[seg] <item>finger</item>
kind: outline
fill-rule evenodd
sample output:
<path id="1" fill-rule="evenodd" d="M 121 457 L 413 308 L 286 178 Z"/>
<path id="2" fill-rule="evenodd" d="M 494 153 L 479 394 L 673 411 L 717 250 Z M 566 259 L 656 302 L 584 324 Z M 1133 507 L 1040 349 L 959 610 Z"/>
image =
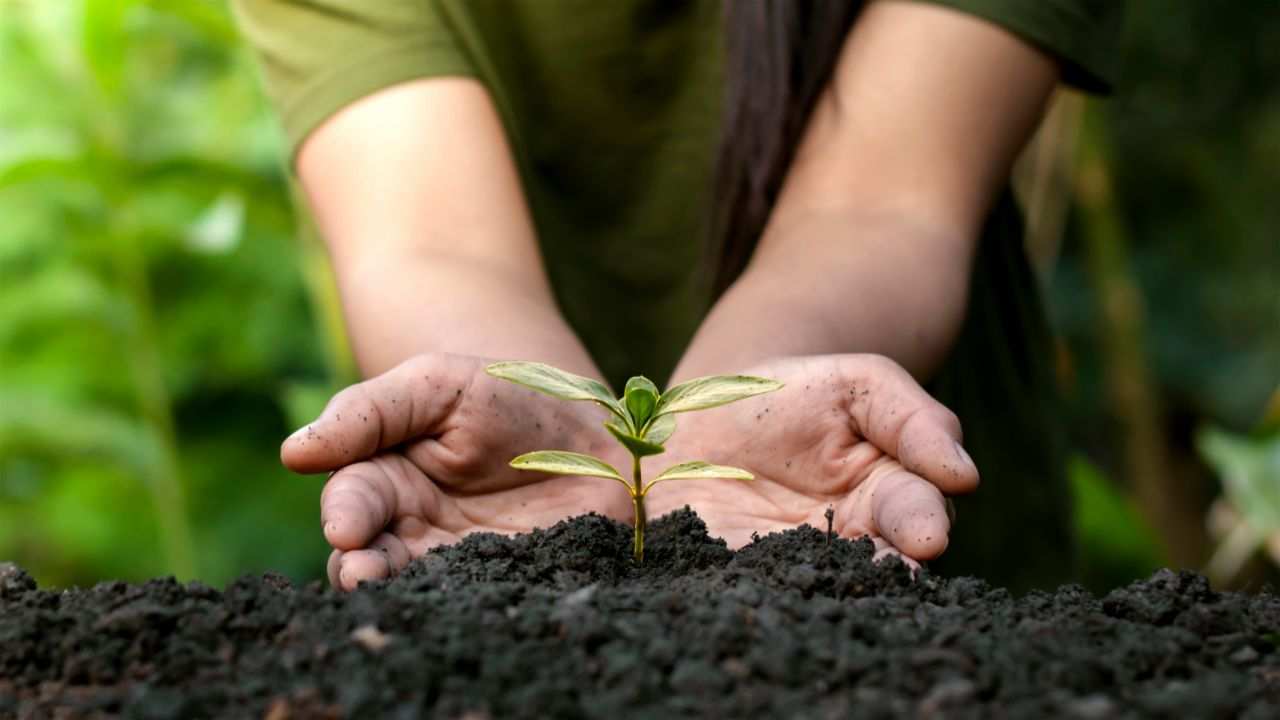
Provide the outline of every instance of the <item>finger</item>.
<path id="1" fill-rule="evenodd" d="M 455 407 L 476 369 L 474 360 L 458 356 L 433 354 L 415 357 L 379 376 L 344 389 L 333 397 L 317 419 L 288 437 L 281 446 L 281 460 L 290 469 L 300 473 L 311 473 L 335 470 L 345 465 L 372 457 L 376 453 L 410 439 L 432 434 Z"/>
<path id="2" fill-rule="evenodd" d="M 903 554 L 884 538 L 877 537 L 872 539 L 876 549 L 872 559 L 877 564 L 890 557 L 895 557 L 913 571 L 918 571 L 921 567 L 919 562 Z"/>
<path id="3" fill-rule="evenodd" d="M 396 574 L 405 568 L 412 558 L 412 554 L 401 539 L 389 533 L 382 533 L 369 544 L 369 549 L 378 551 L 384 554 L 388 561 L 392 574 Z"/>
<path id="4" fill-rule="evenodd" d="M 387 554 L 374 548 L 347 552 L 342 555 L 339 572 L 340 589 L 348 591 L 356 589 L 360 582 L 385 579 L 393 575 L 393 568 Z"/>
<path id="5" fill-rule="evenodd" d="M 328 558 L 326 570 L 328 578 L 333 588 L 337 589 L 341 589 L 341 584 L 339 576 L 339 572 L 341 565 L 341 559 L 344 553 L 340 550 L 333 550 Z"/>
<path id="6" fill-rule="evenodd" d="M 894 470 L 877 479 L 872 498 L 872 521 L 880 536 L 887 540 L 905 556 L 921 562 L 937 558 L 947 547 L 950 522 L 947 516 L 945 499 L 934 485 L 905 470 Z"/>
<path id="7" fill-rule="evenodd" d="M 363 548 L 382 532 L 399 512 L 399 495 L 392 477 L 393 461 L 385 458 L 355 464 L 338 471 L 327 482 L 321 496 L 321 520 L 324 536 L 331 546 L 339 550 L 358 550 Z"/>
<path id="8" fill-rule="evenodd" d="M 871 537 L 874 547 L 873 561 L 877 562 L 890 555 L 900 555 L 896 548 L 887 540 L 881 537 Z"/>
<path id="9" fill-rule="evenodd" d="M 366 574 L 365 569 L 372 566 L 376 568 L 376 564 L 367 558 L 362 559 L 358 554 L 364 551 L 345 552 L 341 550 L 333 550 L 327 561 L 327 575 L 332 587 L 341 590 L 352 590 L 361 579 L 376 579 L 376 575 Z M 404 569 L 412 558 L 412 553 L 404 543 L 396 536 L 385 533 L 375 538 L 368 549 L 383 555 L 390 570 L 390 574 L 395 574 Z M 356 559 L 348 561 L 351 565 L 346 574 L 347 581 L 343 581 L 344 558 L 357 554 Z"/>
<path id="10" fill-rule="evenodd" d="M 871 355 L 858 355 L 848 357 L 847 375 L 850 379 L 850 415 L 855 431 L 885 452 L 894 456 L 905 468 L 930 481 L 944 493 L 957 494 L 974 491 L 979 483 L 978 469 L 963 447 L 960 422 L 955 414 L 934 399 L 898 364 L 887 358 Z"/>

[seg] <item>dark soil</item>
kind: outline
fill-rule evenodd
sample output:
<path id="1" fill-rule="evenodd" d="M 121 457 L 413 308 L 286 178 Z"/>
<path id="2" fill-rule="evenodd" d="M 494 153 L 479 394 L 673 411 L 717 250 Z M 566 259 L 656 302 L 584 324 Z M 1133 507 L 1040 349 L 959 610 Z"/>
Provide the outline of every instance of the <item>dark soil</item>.
<path id="1" fill-rule="evenodd" d="M 0 566 L 0 717 L 283 718 L 338 717 L 445 718 L 572 717 L 1075 717 L 1280 718 L 1280 600 L 1273 595 L 1217 594 L 1198 575 L 1165 571 L 1099 599 L 1074 586 L 1018 598 L 970 578 L 912 577 L 898 561 L 872 565 L 870 543 L 833 540 L 811 527 L 764 537 L 736 554 L 708 537 L 697 516 L 683 511 L 651 524 L 646 566 L 636 570 L 630 560 L 629 528 L 589 515 L 522 537 L 473 535 L 458 545 L 428 554 L 397 579 L 341 596 L 314 583 L 299 589 L 280 576 L 241 579 L 222 591 L 165 579 L 138 585 L 108 582 L 87 590 L 43 591 L 15 566 Z"/>

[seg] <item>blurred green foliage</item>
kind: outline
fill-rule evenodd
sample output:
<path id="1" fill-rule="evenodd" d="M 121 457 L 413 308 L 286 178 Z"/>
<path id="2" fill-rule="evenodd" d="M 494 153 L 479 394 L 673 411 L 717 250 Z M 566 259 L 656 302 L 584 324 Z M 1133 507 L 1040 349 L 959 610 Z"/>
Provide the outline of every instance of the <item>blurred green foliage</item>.
<path id="1" fill-rule="evenodd" d="M 1137 512 L 1131 499 L 1084 456 L 1076 455 L 1071 458 L 1068 470 L 1076 512 L 1076 525 L 1079 548 L 1079 583 L 1100 592 L 1123 585 L 1137 578 L 1146 576 L 1167 563 L 1159 549 L 1158 539 L 1141 514 Z"/>
<path id="2" fill-rule="evenodd" d="M 1197 418 L 1208 417 L 1243 432 L 1258 422 L 1268 399 L 1280 383 L 1280 119 L 1280 3 L 1252 0 L 1231 4 L 1129 0 L 1122 75 L 1114 97 L 1101 105 L 1115 191 L 1128 232 L 1137 283 L 1147 301 L 1145 346 L 1171 412 L 1183 416 L 1179 441 L 1188 447 Z M 1096 449 L 1105 448 L 1112 429 L 1103 419 L 1097 299 L 1090 287 L 1078 223 L 1070 228 L 1066 250 L 1053 281 L 1051 299 L 1056 323 L 1071 344 L 1081 383 L 1075 394 L 1080 424 L 1090 429 L 1078 437 Z"/>
<path id="3" fill-rule="evenodd" d="M 1219 536 L 1216 551 L 1206 566 L 1209 577 L 1225 583 L 1232 581 L 1250 559 L 1264 551 L 1273 563 L 1280 563 L 1280 427 L 1250 436 L 1237 435 L 1214 427 L 1206 427 L 1199 432 L 1197 439 L 1200 452 L 1214 467 L 1223 483 L 1223 498 L 1216 503 L 1211 519 Z"/>
<path id="4" fill-rule="evenodd" d="M 1242 433 L 1254 430 L 1262 420 L 1268 400 L 1280 387 L 1280 171 L 1280 33 L 1280 5 L 1263 0 L 1224 4 L 1129 0 L 1122 74 L 1114 96 L 1096 107 L 1116 211 L 1110 220 L 1124 243 L 1133 285 L 1140 294 L 1142 360 L 1157 394 L 1162 463 L 1168 475 L 1160 480 L 1203 516 L 1213 498 L 1222 492 L 1223 453 L 1198 453 L 1196 431 L 1207 423 Z M 1113 358 L 1109 358 L 1105 310 L 1084 234 L 1092 228 L 1078 211 L 1068 224 L 1066 243 L 1050 285 L 1049 305 L 1069 358 L 1068 405 L 1073 444 L 1088 454 L 1091 470 L 1121 497 L 1132 496 L 1132 448 L 1121 441 L 1133 420 L 1133 409 L 1117 406 Z M 1127 572 L 1137 575 L 1159 554 L 1153 541 L 1118 527 L 1102 539 L 1112 504 L 1103 493 L 1080 493 L 1080 468 L 1076 466 L 1077 506 L 1085 572 L 1109 567 L 1094 586 L 1112 583 Z M 1206 536 L 1205 527 L 1187 527 L 1173 533 Z"/>
<path id="5" fill-rule="evenodd" d="M 326 553 L 315 523 L 317 483 L 291 477 L 277 464 L 277 446 L 288 429 L 284 405 L 311 387 L 332 385 L 308 306 L 275 123 L 264 107 L 252 68 L 225 7 L 207 2 L 0 2 L 0 556 L 31 568 L 43 583 L 86 583 L 104 577 L 141 578 L 169 572 L 221 582 L 243 571 L 271 568 L 306 577 L 318 576 Z"/>
<path id="6" fill-rule="evenodd" d="M 349 377 L 315 248 L 299 242 L 282 168 L 282 141 L 224 3 L 206 0 L 0 0 L 0 559 L 16 560 L 49 584 L 85 584 L 104 578 L 138 579 L 171 572 L 220 584 L 242 572 L 274 569 L 301 578 L 320 577 L 327 552 L 316 523 L 319 481 L 289 476 L 277 463 L 278 442 Z M 1116 95 L 1102 109 L 1112 175 L 1147 312 L 1146 337 L 1157 387 L 1168 404 L 1171 439 L 1194 460 L 1191 431 L 1206 420 L 1240 430 L 1250 427 L 1280 377 L 1280 202 L 1280 10 L 1268 0 L 1231 4 L 1130 2 L 1126 71 Z M 1080 252 L 1081 222 L 1071 222 L 1065 252 L 1050 285 L 1050 307 L 1067 340 L 1074 373 L 1068 394 L 1075 442 L 1089 453 L 1071 466 L 1086 580 L 1100 588 L 1146 573 L 1160 559 L 1125 486 L 1109 418 L 1096 319 L 1099 311 Z"/>

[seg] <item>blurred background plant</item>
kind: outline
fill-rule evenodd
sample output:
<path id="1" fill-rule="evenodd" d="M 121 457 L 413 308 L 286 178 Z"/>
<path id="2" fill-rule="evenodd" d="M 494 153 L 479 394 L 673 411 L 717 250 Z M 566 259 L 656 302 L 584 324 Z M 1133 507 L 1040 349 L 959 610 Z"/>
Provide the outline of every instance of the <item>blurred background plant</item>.
<path id="1" fill-rule="evenodd" d="M 0 558 L 18 561 L 45 583 L 61 585 L 174 573 L 220 585 L 239 573 L 275 569 L 301 579 L 321 577 L 326 550 L 316 527 L 318 480 L 292 477 L 277 465 L 278 441 L 354 377 L 323 256 L 292 212 L 279 132 L 259 93 L 255 72 L 224 3 L 213 0 L 0 0 Z M 1131 1 L 1125 75 L 1116 97 L 1099 103 L 1064 93 L 1020 171 L 1033 251 L 1062 340 L 1061 370 L 1077 454 L 1072 466 L 1085 582 L 1098 589 L 1122 583 L 1164 564 L 1214 569 L 1216 582 L 1252 586 L 1272 573 L 1265 549 L 1280 527 L 1279 423 L 1266 425 L 1264 409 L 1280 378 L 1280 86 L 1280 7 L 1266 1 L 1221 5 Z"/>
<path id="2" fill-rule="evenodd" d="M 208 2 L 19 2 L 0 0 L 0 557 L 16 560 L 52 584 L 85 583 L 105 577 L 140 578 L 166 573 L 221 582 L 243 571 L 279 568 L 301 576 L 318 576 L 326 553 L 316 530 L 316 483 L 288 476 L 276 461 L 279 440 L 348 370 L 323 340 L 307 290 L 305 253 L 299 252 L 274 122 L 263 106 L 253 70 L 225 7 Z"/>
<path id="3" fill-rule="evenodd" d="M 1280 392 L 1269 420 L 1270 431 L 1260 432 L 1251 437 L 1237 435 L 1212 427 L 1203 428 L 1197 438 L 1200 452 L 1216 471 L 1223 483 L 1223 494 L 1210 506 L 1208 528 L 1216 547 L 1206 566 L 1206 574 L 1218 585 L 1236 585 L 1256 556 L 1262 553 L 1273 566 L 1280 566 Z"/>

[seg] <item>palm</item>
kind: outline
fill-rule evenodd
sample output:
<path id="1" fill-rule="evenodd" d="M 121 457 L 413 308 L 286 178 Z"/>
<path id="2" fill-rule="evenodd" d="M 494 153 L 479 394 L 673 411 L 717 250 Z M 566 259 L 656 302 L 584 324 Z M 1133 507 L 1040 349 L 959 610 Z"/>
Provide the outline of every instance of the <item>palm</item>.
<path id="1" fill-rule="evenodd" d="M 319 419 L 286 441 L 281 453 L 286 465 L 300 472 L 334 471 L 321 498 L 323 533 L 334 548 L 328 571 L 334 585 L 350 589 L 360 580 L 386 576 L 434 546 L 453 542 L 473 531 L 523 532 L 592 510 L 625 519 L 631 506 L 622 488 L 596 479 L 514 471 L 507 463 L 513 456 L 532 450 L 556 446 L 604 456 L 618 452 L 605 443 L 598 426 L 600 411 L 588 406 L 550 402 L 532 392 L 492 378 L 482 372 L 486 362 L 476 358 L 434 355 L 418 357 L 381 376 L 337 395 Z"/>
<path id="2" fill-rule="evenodd" d="M 785 387 L 776 393 L 683 417 L 666 454 L 650 461 L 649 473 L 660 464 L 695 458 L 742 467 L 755 475 L 754 481 L 708 480 L 664 483 L 647 500 L 653 517 L 689 504 L 702 516 L 712 534 L 722 537 L 734 548 L 745 544 L 753 533 L 787 529 L 804 523 L 825 528 L 825 510 L 834 509 L 834 531 L 845 537 L 871 536 L 885 552 L 899 551 L 911 559 L 930 559 L 945 550 L 949 525 L 941 489 L 961 493 L 976 485 L 976 469 L 956 448 L 960 428 L 953 415 L 931 399 L 897 366 L 875 357 L 843 355 L 779 360 L 745 371 L 784 382 Z"/>

